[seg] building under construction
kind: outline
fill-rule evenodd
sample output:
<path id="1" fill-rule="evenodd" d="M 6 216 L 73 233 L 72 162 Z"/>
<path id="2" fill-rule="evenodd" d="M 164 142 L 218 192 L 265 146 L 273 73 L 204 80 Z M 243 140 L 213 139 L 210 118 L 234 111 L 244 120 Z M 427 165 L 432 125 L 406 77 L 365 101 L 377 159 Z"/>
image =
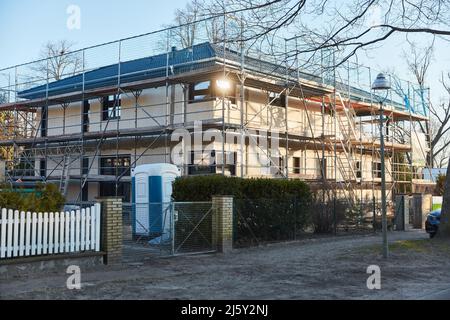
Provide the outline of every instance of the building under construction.
<path id="1" fill-rule="evenodd" d="M 131 170 L 138 165 L 154 163 L 176 163 L 184 175 L 219 174 L 249 178 L 256 177 L 305 180 L 316 190 L 326 190 L 335 197 L 344 197 L 354 204 L 380 199 L 381 161 L 385 161 L 389 199 L 399 193 L 411 193 L 416 185 L 424 183 L 422 176 L 428 151 L 427 138 L 420 129 L 429 119 L 428 107 L 429 93 L 392 76 L 392 86 L 382 110 L 378 101 L 380 97 L 371 90 L 371 84 L 378 73 L 366 67 L 346 62 L 331 69 L 334 53 L 324 53 L 317 63 L 302 63 L 300 55 L 291 53 L 298 39 L 282 40 L 286 55 L 276 58 L 247 46 L 245 42 L 209 41 L 208 36 L 200 37 L 188 45 L 179 40 L 177 29 L 173 28 L 68 53 L 66 73 L 57 75 L 53 71 L 55 58 L 0 70 L 0 87 L 2 126 L 0 146 L 5 163 L 5 177 L 14 186 L 32 187 L 38 183 L 57 183 L 69 203 L 89 202 L 100 196 L 123 195 L 125 202 L 130 202 Z M 385 122 L 385 160 L 380 155 L 380 110 Z M 174 162 L 175 155 L 184 161 Z M 192 145 L 199 140 L 201 148 Z"/>

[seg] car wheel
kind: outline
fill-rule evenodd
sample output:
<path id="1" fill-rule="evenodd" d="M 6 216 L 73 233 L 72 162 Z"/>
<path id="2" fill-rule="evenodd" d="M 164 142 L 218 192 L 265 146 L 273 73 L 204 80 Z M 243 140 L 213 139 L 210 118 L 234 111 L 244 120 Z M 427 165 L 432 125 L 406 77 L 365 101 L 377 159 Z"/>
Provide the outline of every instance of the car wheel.
<path id="1" fill-rule="evenodd" d="M 430 233 L 429 236 L 430 234 L 430 239 L 433 239 L 435 237 L 436 233 Z"/>

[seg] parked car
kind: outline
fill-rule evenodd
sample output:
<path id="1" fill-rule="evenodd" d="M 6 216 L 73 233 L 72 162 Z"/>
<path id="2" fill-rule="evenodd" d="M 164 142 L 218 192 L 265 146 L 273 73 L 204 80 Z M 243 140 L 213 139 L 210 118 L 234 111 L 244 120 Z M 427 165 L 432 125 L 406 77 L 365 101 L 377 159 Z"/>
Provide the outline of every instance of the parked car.
<path id="1" fill-rule="evenodd" d="M 430 238 L 432 238 L 437 234 L 440 223 L 441 211 L 441 209 L 438 209 L 434 211 L 427 215 L 427 219 L 425 224 L 426 228 L 426 232 L 430 235 Z"/>

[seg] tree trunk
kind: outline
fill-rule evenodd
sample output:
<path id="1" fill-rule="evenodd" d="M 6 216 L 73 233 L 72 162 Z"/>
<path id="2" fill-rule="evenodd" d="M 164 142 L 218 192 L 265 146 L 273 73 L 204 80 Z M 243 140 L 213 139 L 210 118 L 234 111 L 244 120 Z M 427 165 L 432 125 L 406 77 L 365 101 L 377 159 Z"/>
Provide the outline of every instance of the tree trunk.
<path id="1" fill-rule="evenodd" d="M 438 235 L 440 237 L 450 237 L 450 225 L 449 221 L 450 215 L 450 163 L 447 170 L 446 180 L 444 188 L 443 203 L 442 207 L 441 220 Z"/>

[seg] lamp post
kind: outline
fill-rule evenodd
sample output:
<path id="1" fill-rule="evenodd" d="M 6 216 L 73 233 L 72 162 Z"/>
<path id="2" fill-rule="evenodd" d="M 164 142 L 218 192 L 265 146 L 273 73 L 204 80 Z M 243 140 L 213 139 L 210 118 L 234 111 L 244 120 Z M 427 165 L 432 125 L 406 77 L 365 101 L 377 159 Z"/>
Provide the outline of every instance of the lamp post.
<path id="1" fill-rule="evenodd" d="M 384 99 L 380 99 L 380 140 L 381 168 L 381 189 L 382 211 L 382 228 L 383 250 L 383 257 L 388 259 L 389 253 L 388 241 L 387 232 L 387 211 L 386 188 L 385 153 L 384 128 L 384 110 L 383 105 L 388 95 L 388 90 L 392 88 L 390 82 L 384 74 L 380 73 L 375 80 L 371 88 L 375 91 L 386 91 L 386 96 Z"/>

